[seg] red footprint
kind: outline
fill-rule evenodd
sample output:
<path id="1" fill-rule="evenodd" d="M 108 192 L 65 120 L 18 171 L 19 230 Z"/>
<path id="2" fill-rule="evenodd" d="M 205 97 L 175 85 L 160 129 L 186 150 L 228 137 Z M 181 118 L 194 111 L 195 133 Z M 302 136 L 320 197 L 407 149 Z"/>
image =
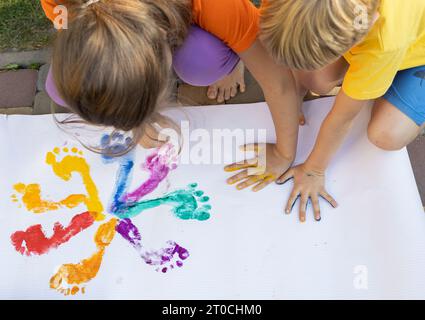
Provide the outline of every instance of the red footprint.
<path id="1" fill-rule="evenodd" d="M 68 227 L 64 227 L 60 222 L 55 223 L 53 230 L 55 232 L 51 238 L 47 238 L 44 233 L 41 225 L 35 225 L 30 227 L 25 231 L 18 231 L 12 234 L 11 239 L 15 249 L 23 255 L 41 255 L 47 253 L 50 249 L 54 249 L 65 243 L 79 233 L 91 226 L 95 220 L 90 212 L 84 212 L 86 213 L 79 214 L 73 217 Z"/>

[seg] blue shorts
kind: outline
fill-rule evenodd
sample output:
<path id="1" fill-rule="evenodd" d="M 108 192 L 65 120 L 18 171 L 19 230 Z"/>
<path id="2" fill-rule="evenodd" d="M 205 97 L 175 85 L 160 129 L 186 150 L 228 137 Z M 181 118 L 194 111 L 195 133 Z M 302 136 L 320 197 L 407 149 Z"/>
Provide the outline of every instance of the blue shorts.
<path id="1" fill-rule="evenodd" d="M 425 66 L 421 66 L 401 71 L 398 72 L 390 88 L 384 96 L 385 99 L 392 104 L 411 119 L 419 126 L 422 126 L 425 122 Z"/>

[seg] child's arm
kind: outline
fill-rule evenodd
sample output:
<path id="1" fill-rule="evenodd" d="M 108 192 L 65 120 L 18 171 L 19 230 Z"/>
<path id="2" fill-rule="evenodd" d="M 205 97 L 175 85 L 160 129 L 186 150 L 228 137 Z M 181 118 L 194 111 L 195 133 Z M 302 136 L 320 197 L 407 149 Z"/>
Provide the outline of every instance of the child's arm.
<path id="1" fill-rule="evenodd" d="M 292 193 L 287 203 L 286 209 L 286 213 L 290 213 L 294 204 L 298 197 L 301 197 L 299 213 L 301 221 L 305 221 L 306 215 L 306 209 L 309 198 L 311 198 L 316 220 L 320 220 L 320 209 L 318 200 L 319 196 L 324 198 L 336 208 L 337 202 L 326 192 L 324 175 L 330 161 L 341 145 L 352 125 L 354 119 L 358 114 L 362 108 L 368 104 L 370 100 L 355 100 L 347 96 L 342 90 L 337 97 L 333 108 L 324 121 L 322 125 L 314 148 L 309 157 L 305 163 L 290 170 L 280 178 L 278 179 L 278 183 L 284 183 L 294 177 L 294 185 Z"/>
<path id="2" fill-rule="evenodd" d="M 297 144 L 299 120 L 298 115 L 298 108 L 300 101 L 296 89 L 295 81 L 290 70 L 282 66 L 278 66 L 268 54 L 258 39 L 248 50 L 240 53 L 240 57 L 262 88 L 274 121 L 277 138 L 275 146 L 271 144 L 267 145 L 267 163 L 266 172 L 261 176 L 248 176 L 245 170 L 227 181 L 232 184 L 240 181 L 245 180 L 243 183 L 238 185 L 238 189 L 243 189 L 252 185 L 257 184 L 253 191 L 258 191 L 274 181 L 281 175 L 289 169 L 295 158 Z M 250 163 L 244 163 L 234 164 L 226 167 L 226 171 L 233 171 L 242 170 L 250 167 Z"/>

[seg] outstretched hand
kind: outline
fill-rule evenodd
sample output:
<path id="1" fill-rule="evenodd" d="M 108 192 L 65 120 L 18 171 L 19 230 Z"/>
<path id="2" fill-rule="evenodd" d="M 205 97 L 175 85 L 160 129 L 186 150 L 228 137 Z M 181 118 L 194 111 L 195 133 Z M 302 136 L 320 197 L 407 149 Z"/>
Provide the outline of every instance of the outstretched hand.
<path id="1" fill-rule="evenodd" d="M 290 214 L 298 198 L 300 198 L 299 215 L 300 222 L 306 222 L 306 216 L 307 206 L 310 198 L 313 206 L 315 221 L 321 221 L 321 215 L 319 201 L 319 197 L 321 197 L 331 204 L 335 209 L 338 205 L 334 198 L 325 190 L 325 174 L 320 172 L 315 172 L 314 170 L 310 170 L 303 164 L 292 168 L 275 181 L 279 184 L 283 184 L 292 179 L 294 179 L 294 184 L 292 192 L 288 200 L 285 210 L 286 214 Z"/>

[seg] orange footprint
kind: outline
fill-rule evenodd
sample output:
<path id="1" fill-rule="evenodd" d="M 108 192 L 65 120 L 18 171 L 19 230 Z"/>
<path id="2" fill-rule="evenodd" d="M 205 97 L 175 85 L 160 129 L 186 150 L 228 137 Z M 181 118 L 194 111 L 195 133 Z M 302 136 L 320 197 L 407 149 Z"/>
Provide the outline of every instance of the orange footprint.
<path id="1" fill-rule="evenodd" d="M 91 257 L 83 260 L 76 264 L 65 264 L 61 266 L 56 274 L 50 279 L 50 287 L 65 295 L 74 295 L 80 292 L 84 294 L 85 290 L 84 285 L 96 276 L 100 268 L 102 262 L 106 247 L 108 247 L 112 241 L 115 235 L 115 228 L 118 220 L 114 218 L 104 224 L 100 225 L 94 238 L 97 250 Z"/>

